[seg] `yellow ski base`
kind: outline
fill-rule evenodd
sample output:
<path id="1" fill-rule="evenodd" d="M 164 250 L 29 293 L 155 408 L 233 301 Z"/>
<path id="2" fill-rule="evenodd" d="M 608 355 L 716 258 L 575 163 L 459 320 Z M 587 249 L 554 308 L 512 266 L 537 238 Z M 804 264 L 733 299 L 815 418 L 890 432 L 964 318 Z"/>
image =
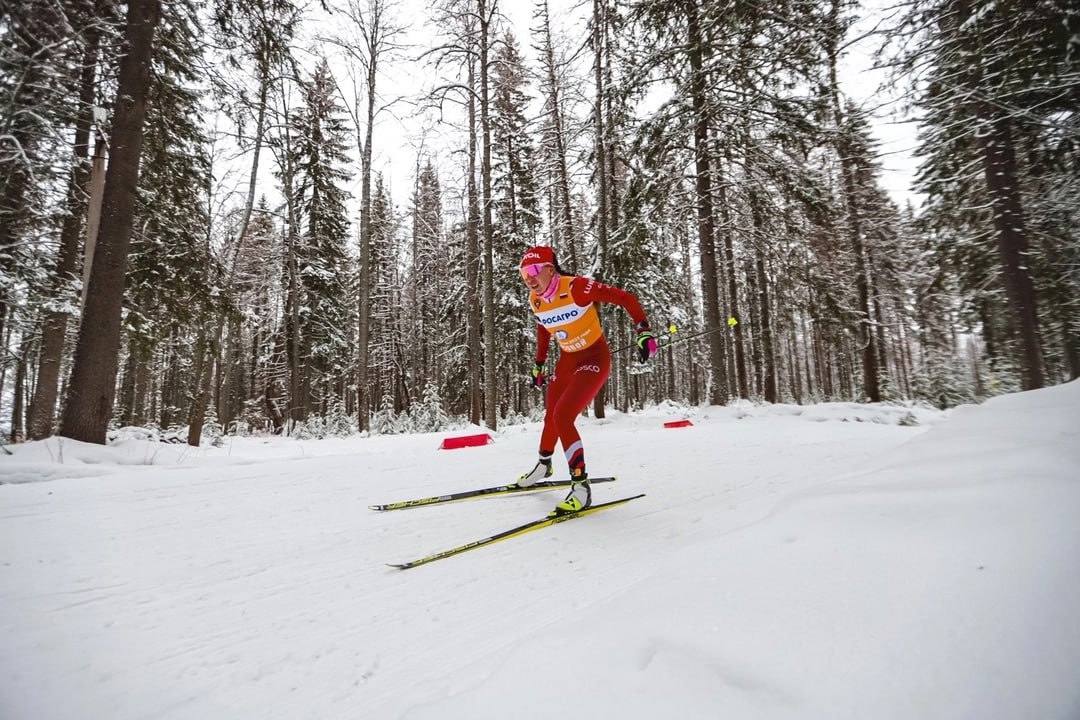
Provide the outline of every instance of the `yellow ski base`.
<path id="1" fill-rule="evenodd" d="M 559 480 L 557 481 L 542 481 L 530 486 L 521 487 L 516 484 L 511 484 L 464 491 L 442 495 L 390 503 L 369 505 L 369 509 L 376 511 L 398 510 L 486 497 L 501 496 L 537 492 L 555 489 L 570 488 L 571 480 Z M 590 483 L 595 484 L 616 481 L 616 476 L 607 477 L 591 478 Z"/>
<path id="2" fill-rule="evenodd" d="M 426 556 L 410 562 L 396 564 L 390 563 L 389 566 L 400 569 L 408 569 L 463 553 L 471 550 L 525 534 L 530 532 L 617 506 L 645 496 L 644 494 L 632 496 L 594 505 L 579 511 L 562 515 L 547 517 L 521 525 L 491 536 L 440 552 Z"/>

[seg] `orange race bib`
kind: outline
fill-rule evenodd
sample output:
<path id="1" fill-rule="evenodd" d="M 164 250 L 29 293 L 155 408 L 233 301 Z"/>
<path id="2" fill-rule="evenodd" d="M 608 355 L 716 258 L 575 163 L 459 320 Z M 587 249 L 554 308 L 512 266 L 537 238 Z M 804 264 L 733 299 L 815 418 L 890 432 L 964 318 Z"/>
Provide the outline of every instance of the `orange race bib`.
<path id="1" fill-rule="evenodd" d="M 531 305 L 539 323 L 550 332 L 563 352 L 576 352 L 588 347 L 594 343 L 601 337 L 602 331 L 598 313 L 592 302 L 579 306 L 572 297 L 571 284 L 575 278 L 564 276 L 559 279 L 559 287 L 551 300 L 547 301 L 535 294 L 531 294 Z"/>

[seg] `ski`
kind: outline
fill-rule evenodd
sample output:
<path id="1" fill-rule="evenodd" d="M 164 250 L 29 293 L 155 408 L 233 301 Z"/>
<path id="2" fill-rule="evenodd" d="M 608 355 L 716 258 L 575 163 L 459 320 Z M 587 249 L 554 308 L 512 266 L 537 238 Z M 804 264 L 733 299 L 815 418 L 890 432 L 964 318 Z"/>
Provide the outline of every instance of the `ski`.
<path id="1" fill-rule="evenodd" d="M 570 487 L 571 480 L 559 480 L 557 481 L 541 481 L 531 486 L 525 487 L 519 486 L 515 483 L 411 500 L 383 504 L 369 505 L 369 510 L 382 511 L 396 510 L 491 496 L 499 496 Z M 605 477 L 589 478 L 590 484 L 595 484 L 615 481 L 616 477 Z"/>
<path id="2" fill-rule="evenodd" d="M 520 535 L 617 506 L 645 496 L 644 493 L 591 506 L 575 513 L 547 517 L 529 522 L 491 536 L 440 552 L 429 555 L 410 562 L 396 564 L 388 563 L 390 567 L 401 569 L 407 569 L 450 557 Z"/>

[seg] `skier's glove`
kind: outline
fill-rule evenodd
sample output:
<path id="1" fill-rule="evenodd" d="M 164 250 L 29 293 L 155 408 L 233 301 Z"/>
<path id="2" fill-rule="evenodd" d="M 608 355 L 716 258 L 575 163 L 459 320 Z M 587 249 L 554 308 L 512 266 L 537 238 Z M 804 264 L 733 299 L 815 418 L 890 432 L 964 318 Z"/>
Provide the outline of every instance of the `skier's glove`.
<path id="1" fill-rule="evenodd" d="M 547 381 L 547 377 L 544 371 L 544 364 L 538 362 L 533 365 L 531 372 L 533 388 L 534 387 L 538 389 L 544 387 Z"/>
<path id="2" fill-rule="evenodd" d="M 638 350 L 638 355 L 640 362 L 644 363 L 651 357 L 656 354 L 659 348 L 657 337 L 649 328 L 648 323 L 644 321 L 638 323 L 636 327 L 638 333 L 636 343 Z"/>

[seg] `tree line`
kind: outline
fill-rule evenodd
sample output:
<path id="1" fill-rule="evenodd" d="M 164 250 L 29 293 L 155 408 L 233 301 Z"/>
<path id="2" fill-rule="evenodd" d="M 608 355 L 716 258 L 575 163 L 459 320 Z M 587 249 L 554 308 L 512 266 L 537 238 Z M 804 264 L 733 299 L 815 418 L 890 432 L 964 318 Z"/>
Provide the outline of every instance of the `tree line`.
<path id="1" fill-rule="evenodd" d="M 1080 377 L 1080 11 L 1051 0 L 1015 5 L 992 0 L 907 0 L 876 24 L 878 58 L 918 125 L 922 207 L 898 206 L 884 189 L 871 107 L 854 100 L 840 73 L 866 10 L 847 0 L 779 0 L 766 6 L 743 0 L 592 0 L 576 8 L 583 22 L 573 22 L 536 0 L 527 34 L 509 24 L 498 0 L 436 0 L 418 17 L 396 0 L 325 0 L 315 7 L 286 1 L 24 0 L 0 19 L 0 407 L 13 439 L 62 436 L 102 444 L 113 425 L 185 426 L 194 445 L 207 426 L 280 432 L 336 417 L 354 431 L 381 431 L 392 416 L 459 417 L 489 427 L 535 413 L 543 400 L 521 380 L 534 352 L 534 323 L 515 267 L 527 246 L 550 243 L 567 269 L 635 291 L 657 328 L 677 327 L 666 349 L 645 368 L 620 351 L 595 413 L 669 400 L 691 403 L 921 400 L 944 407 Z M 395 198 L 379 157 L 394 118 L 406 116 L 420 129 L 391 163 L 412 168 L 408 196 Z M 601 314 L 614 349 L 632 344 L 632 327 L 620 309 Z M 395 77 L 422 75 L 422 88 L 405 92 Z"/>

